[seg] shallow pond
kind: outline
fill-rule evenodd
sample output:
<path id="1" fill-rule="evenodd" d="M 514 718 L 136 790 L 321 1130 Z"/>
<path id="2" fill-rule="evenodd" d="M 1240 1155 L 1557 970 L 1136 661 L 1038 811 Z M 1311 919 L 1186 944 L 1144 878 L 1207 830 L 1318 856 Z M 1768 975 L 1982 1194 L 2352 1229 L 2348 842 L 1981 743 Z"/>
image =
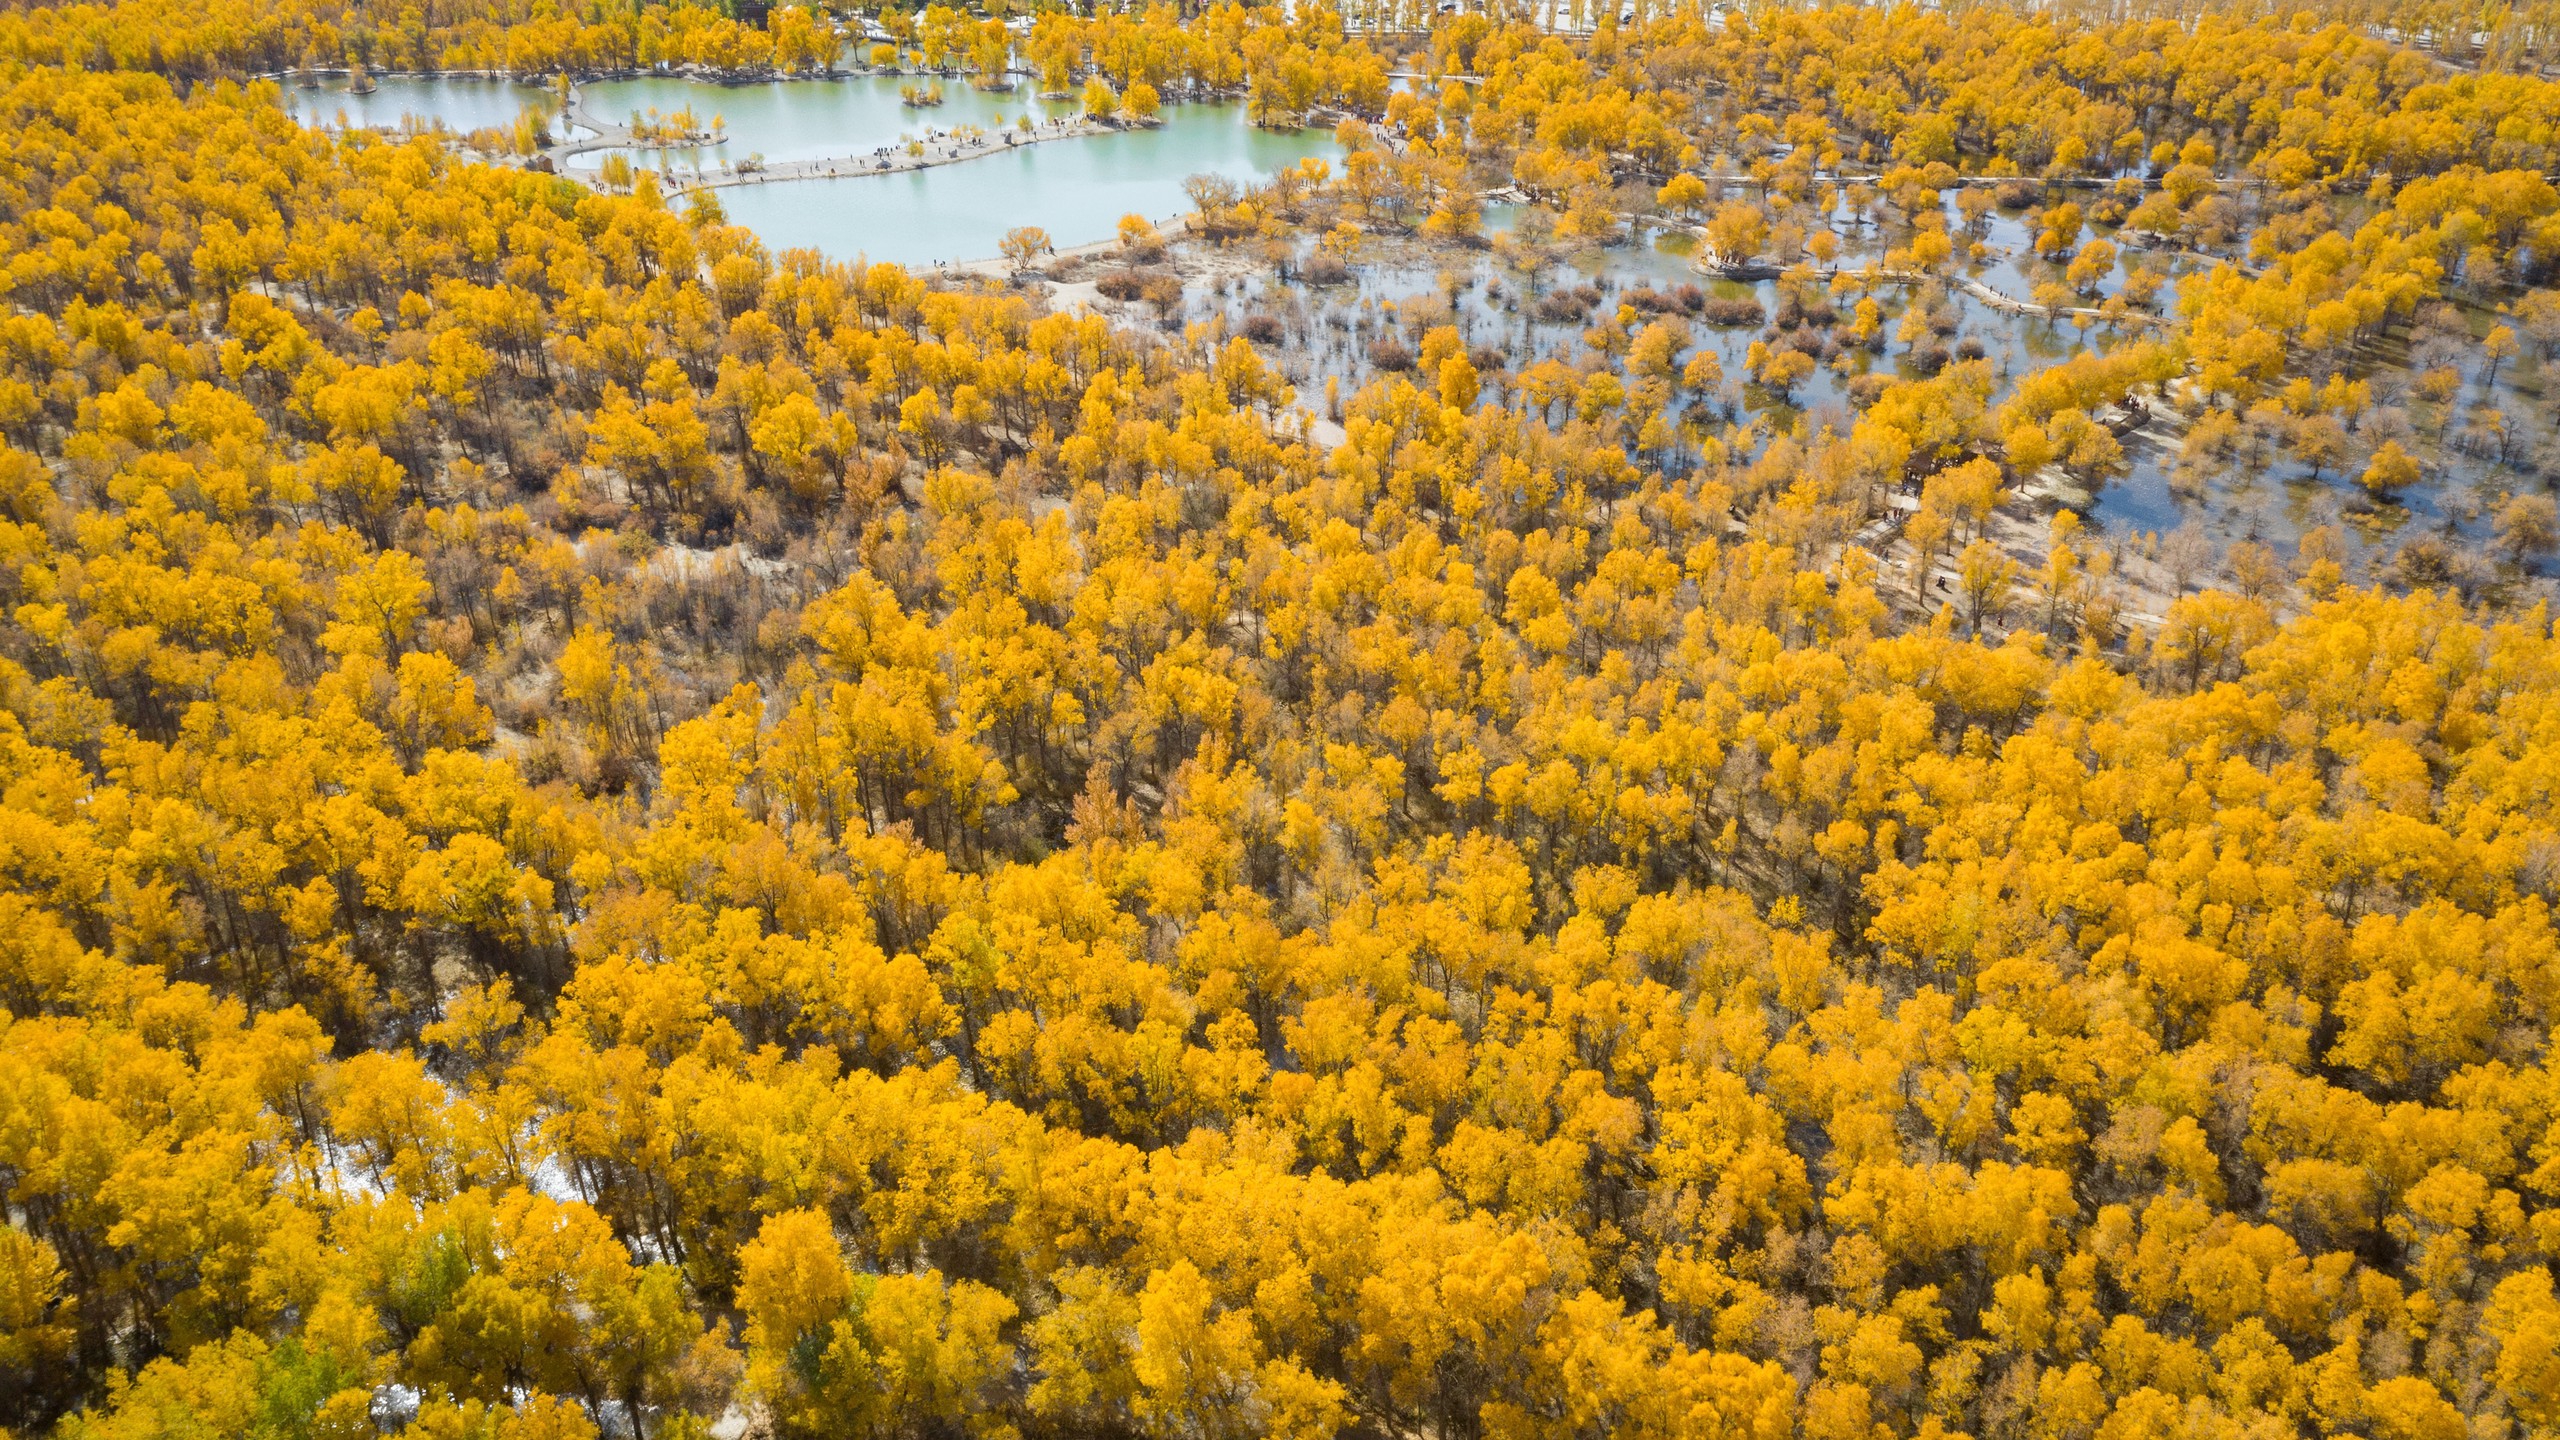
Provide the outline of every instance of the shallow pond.
<path id="1" fill-rule="evenodd" d="M 716 114 L 724 121 L 725 139 L 715 144 L 622 150 L 637 167 L 682 173 L 716 169 L 756 155 L 769 163 L 861 155 L 925 132 L 971 125 L 990 131 L 1009 127 L 1026 115 L 1035 120 L 1078 113 L 1080 106 L 1072 100 L 1043 101 L 1025 90 L 989 94 L 958 78 L 852 76 L 728 86 L 667 76 L 594 82 L 581 88 L 585 112 L 596 121 L 619 124 L 655 109 L 663 117 L 687 108 L 706 126 Z M 901 88 L 938 86 L 944 98 L 939 105 L 912 107 L 901 101 Z M 611 150 L 598 150 L 571 157 L 572 168 L 593 170 Z"/>
<path id="2" fill-rule="evenodd" d="M 1240 103 L 1167 105 L 1160 126 L 1050 142 L 952 164 L 886 175 L 779 180 L 722 188 L 715 193 L 734 222 L 756 229 L 772 249 L 812 248 L 838 260 L 891 261 L 915 266 L 993 258 L 1004 233 L 1022 224 L 1044 228 L 1060 248 L 1108 239 L 1123 215 L 1137 212 L 1161 223 L 1188 209 L 1182 181 L 1204 171 L 1251 184 L 1310 155 L 1338 163 L 1340 150 L 1325 130 L 1275 132 L 1247 125 Z M 909 137 L 968 125 L 990 130 L 1079 111 L 1072 100 L 1044 101 L 1024 90 L 989 94 L 957 78 L 853 76 L 730 86 L 669 76 L 600 81 L 581 88 L 584 108 L 598 122 L 626 123 L 634 114 L 692 112 L 700 124 L 721 117 L 725 139 L 714 145 L 600 148 L 565 157 L 571 173 L 591 173 L 612 153 L 678 182 L 757 156 L 770 165 L 829 157 L 861 157 Z M 353 125 L 395 127 L 409 116 L 460 132 L 512 123 L 524 103 L 549 103 L 543 89 L 497 80 L 386 76 L 369 96 L 349 95 L 343 79 L 305 90 L 288 83 L 287 104 L 304 123 L 335 124 L 340 110 Z M 901 100 L 901 88 L 939 83 L 943 104 L 911 108 Z"/>
<path id="3" fill-rule="evenodd" d="M 1309 155 L 1338 161 L 1339 149 L 1324 131 L 1272 132 L 1246 124 L 1239 104 L 1168 106 L 1164 124 L 1149 129 L 1046 142 L 947 165 L 880 176 L 784 180 L 725 188 L 714 192 L 733 222 L 751 227 L 774 249 L 812 248 L 838 260 L 890 261 L 915 266 L 994 257 L 1004 233 L 1018 226 L 1038 225 L 1061 249 L 1111 238 L 1121 216 L 1135 212 L 1161 224 L 1189 208 L 1181 183 L 1194 173 L 1218 173 L 1242 182 L 1259 181 Z"/>
<path id="4" fill-rule="evenodd" d="M 528 105 L 542 107 L 547 113 L 557 107 L 543 86 L 500 79 L 456 76 L 394 76 L 377 77 L 369 93 L 353 93 L 345 77 L 327 77 L 310 86 L 290 77 L 283 81 L 283 99 L 289 113 L 304 125 L 395 130 L 414 123 L 418 129 L 439 125 L 460 135 L 484 128 L 510 128 Z"/>

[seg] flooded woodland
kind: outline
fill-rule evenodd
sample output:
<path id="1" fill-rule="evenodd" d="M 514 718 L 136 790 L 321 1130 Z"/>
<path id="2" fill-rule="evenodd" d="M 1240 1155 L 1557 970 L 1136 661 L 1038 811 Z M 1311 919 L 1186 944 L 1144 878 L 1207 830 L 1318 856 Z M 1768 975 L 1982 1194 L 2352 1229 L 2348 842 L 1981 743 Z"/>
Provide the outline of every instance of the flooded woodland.
<path id="1" fill-rule="evenodd" d="M 1981 407 L 1999 407 L 2022 376 L 2151 338 L 2178 320 L 2179 279 L 2247 258 L 2252 225 L 2372 208 L 2364 197 L 2280 192 L 2267 183 L 2215 186 L 2215 247 L 2125 225 L 2176 160 L 2066 185 L 1848 168 L 1789 166 L 1782 188 L 1733 173 L 1668 206 L 1649 183 L 1619 186 L 1600 233 L 1558 233 L 1552 213 L 1497 173 L 1468 174 L 1467 222 L 1434 235 L 1361 199 L 1317 198 L 1283 241 L 1198 226 L 1195 177 L 1216 177 L 1231 206 L 1311 158 L 1329 175 L 1364 144 L 1389 154 L 1402 137 L 1374 130 L 1255 126 L 1236 101 L 1191 103 L 1051 146 L 1000 143 L 1085 114 L 1081 97 L 951 83 L 917 106 L 915 84 L 892 73 L 738 84 L 665 76 L 589 81 L 575 95 L 582 114 L 716 118 L 720 131 L 688 143 L 597 145 L 554 96 L 504 81 L 388 76 L 351 97 L 342 79 L 288 93 L 294 112 L 317 123 L 433 127 L 494 145 L 522 111 L 569 145 L 572 174 L 655 172 L 673 192 L 712 182 L 720 211 L 775 253 L 805 249 L 842 262 L 892 261 L 928 275 L 1000 278 L 1130 323 L 1176 329 L 1205 322 L 1267 348 L 1324 434 L 1340 426 L 1342 395 L 1409 369 L 1429 333 L 1448 326 L 1491 394 L 1506 405 L 1556 376 L 1617 362 L 1648 326 L 1676 334 L 1676 368 L 1709 362 L 1662 410 L 1668 431 L 1645 458 L 1673 473 L 1752 460 L 1773 441 L 1848 434 L 1887 384 L 1978 366 Z M 2528 514 L 2498 525 L 2510 497 L 2560 468 L 2540 365 L 2560 336 L 2560 313 L 2538 310 L 2521 332 L 2505 296 L 2459 287 L 2298 376 L 2355 397 L 2342 412 L 2286 390 L 2237 414 L 2181 383 L 2145 382 L 2117 396 L 2087 454 L 2022 475 L 2006 494 L 1998 530 L 2021 564 L 2041 564 L 2051 515 L 2066 508 L 2104 543 L 2151 619 L 2182 589 L 2225 574 L 2234 545 L 2293 554 L 2307 533 L 2350 574 L 2530 585 L 2531 566 L 2500 576 L 2483 563 L 2539 533 Z M 1943 559 L 1898 537 L 1923 485 L 1914 475 L 1879 497 L 1870 543 L 1917 575 Z M 1005 233 L 1029 225 L 1069 253 L 1027 272 L 993 265 Z M 1708 223 L 1716 216 L 1782 235 L 1795 249 L 1719 255 Z M 960 158 L 884 176 L 862 173 L 882 158 L 957 138 Z M 1923 229 L 1951 237 L 1942 275 L 1913 276 L 1907 249 Z M 1776 385 L 1751 360 L 1755 348 L 1804 354 L 1813 367 Z M 2369 485 L 2370 455 L 2388 443 L 2416 466 L 2403 483 Z M 1130 215 L 1166 241 L 1135 255 L 1116 238 Z M 1431 75 L 1405 69 L 1393 83 L 1408 100 L 1430 98 Z M 768 179 L 772 166 L 841 172 Z M 2054 218 L 2068 207 L 2070 235 L 2052 245 Z M 1468 82 L 1439 76 L 1443 98 Z M 1428 50 L 1394 61 L 1428 68 Z"/>

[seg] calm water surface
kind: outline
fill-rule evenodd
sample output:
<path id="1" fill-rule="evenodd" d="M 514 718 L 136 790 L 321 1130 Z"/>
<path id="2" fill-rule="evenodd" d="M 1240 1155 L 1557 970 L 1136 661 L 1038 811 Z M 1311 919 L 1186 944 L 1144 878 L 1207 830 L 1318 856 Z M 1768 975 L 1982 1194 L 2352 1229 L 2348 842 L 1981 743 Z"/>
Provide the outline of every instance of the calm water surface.
<path id="1" fill-rule="evenodd" d="M 1039 225 L 1061 248 L 1107 239 L 1128 212 L 1163 221 L 1188 208 L 1181 182 L 1194 173 L 1215 172 L 1243 182 L 1259 181 L 1309 155 L 1338 164 L 1341 152 L 1325 131 L 1273 132 L 1249 126 L 1239 103 L 1167 106 L 1160 127 L 1034 145 L 953 165 L 889 175 L 778 181 L 717 191 L 732 220 L 755 229 L 773 249 L 813 248 L 837 259 L 867 258 L 916 265 L 994 257 L 1002 236 L 1017 225 Z M 682 180 L 756 156 L 771 164 L 828 157 L 857 157 L 923 134 L 972 124 L 994 133 L 1027 116 L 1035 121 L 1078 112 L 1074 101 L 1043 101 L 1024 90 L 994 95 L 945 78 L 943 105 L 917 108 L 901 103 L 901 86 L 934 82 L 885 75 L 728 86 L 663 76 L 600 82 L 583 87 L 588 114 L 615 123 L 654 109 L 663 116 L 690 107 L 702 124 L 718 115 L 726 134 L 721 144 L 620 150 L 636 166 Z M 286 102 L 305 123 L 397 127 L 406 116 L 463 131 L 512 123 L 523 105 L 547 99 L 540 87 L 485 80 L 385 77 L 369 96 L 349 95 L 342 80 L 309 91 L 288 85 Z M 591 173 L 613 149 L 566 157 L 571 170 Z"/>
<path id="2" fill-rule="evenodd" d="M 771 163 L 862 154 L 925 132 L 971 124 L 991 132 L 1011 126 L 1027 115 L 1035 121 L 1079 112 L 1074 101 L 1043 102 L 1024 90 L 990 95 L 957 78 L 939 80 L 945 99 L 939 106 L 909 107 L 900 100 L 901 86 L 936 84 L 931 78 L 855 76 L 834 79 L 785 81 L 729 86 L 675 78 L 655 77 L 599 82 L 582 87 L 587 113 L 601 121 L 620 123 L 653 109 L 666 116 L 689 106 L 704 125 L 716 114 L 724 120 L 726 139 L 719 144 L 624 151 L 636 166 L 680 173 L 714 169 L 756 155 Z M 573 156 L 573 167 L 593 170 L 610 150 Z"/>
<path id="3" fill-rule="evenodd" d="M 439 122 L 456 133 L 512 126 L 526 105 L 551 106 L 549 94 L 543 87 L 504 80 L 461 77 L 379 76 L 372 91 L 360 95 L 349 92 L 347 79 L 333 76 L 308 89 L 289 77 L 283 83 L 285 107 L 302 124 L 315 126 L 396 129 L 411 119 L 425 125 Z"/>
<path id="4" fill-rule="evenodd" d="M 1181 182 L 1194 173 L 1219 173 L 1243 182 L 1262 180 L 1310 155 L 1338 164 L 1339 150 L 1325 131 L 1270 132 L 1246 124 L 1240 104 L 1169 106 L 1162 127 L 1039 144 L 950 165 L 880 176 L 780 181 L 716 191 L 733 222 L 753 228 L 773 249 L 814 248 L 832 257 L 918 265 L 993 257 L 1005 232 L 1019 225 L 1041 226 L 1061 248 L 1108 239 L 1123 215 L 1136 212 L 1160 223 L 1189 208 Z"/>

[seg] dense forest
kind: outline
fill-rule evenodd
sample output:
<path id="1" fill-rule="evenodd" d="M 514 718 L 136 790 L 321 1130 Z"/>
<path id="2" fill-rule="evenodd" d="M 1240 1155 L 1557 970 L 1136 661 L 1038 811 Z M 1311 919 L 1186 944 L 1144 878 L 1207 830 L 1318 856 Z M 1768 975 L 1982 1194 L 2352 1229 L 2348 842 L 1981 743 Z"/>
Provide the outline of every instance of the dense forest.
<path id="1" fill-rule="evenodd" d="M 1753 383 L 1780 391 L 1842 345 L 1921 350 L 1980 197 L 2027 209 L 2056 263 L 2090 258 L 2094 217 L 2205 259 L 2156 313 L 2139 292 L 2087 307 L 2120 341 L 2008 383 L 1957 354 L 1867 389 L 1853 418 L 1755 428 L 1707 401 L 1726 381 L 1674 302 L 1596 312 L 1581 361 L 1520 368 L 1420 311 L 1396 371 L 1319 401 L 1244 333 L 1119 323 L 1011 285 L 772 253 L 708 196 L 583 184 L 491 147 L 295 126 L 265 74 L 302 65 L 568 73 L 657 64 L 794 71 L 839 63 L 829 17 L 664 7 L 125 0 L 0 11 L 0 1426 L 81 1440 L 686 1437 L 1693 1440 L 2488 1440 L 2559 1433 L 2560 648 L 2535 567 L 2556 528 L 2544 482 L 2517 468 L 2493 556 L 2425 555 L 2350 575 L 2336 533 L 2236 547 L 2146 598 L 2067 508 L 2037 515 L 2026 560 L 1998 538 L 2032 473 L 2105 465 L 2100 410 L 2138 391 L 2190 405 L 2191 467 L 2248 466 L 2251 436 L 2339 457 L 2383 495 L 2419 477 L 2368 382 L 2375 355 L 2425 351 L 2420 421 L 2560 340 L 2560 85 L 2538 75 L 2539 11 L 2410 4 L 2279 15 L 1664 7 L 1559 33 L 1514 14 L 1450 14 L 1409 35 L 1312 7 L 1040 16 L 1014 59 L 1055 83 L 1227 95 L 1345 127 L 1348 163 L 1205 201 L 1189 244 L 1413 232 L 1469 244 L 1480 189 L 1515 186 L 1567 239 L 1608 240 L 1628 209 L 1692 214 L 1722 255 L 1774 256 L 1832 343 L 1754 342 Z M 1857 175 L 1855 203 L 1902 229 L 1890 274 L 1823 273 L 1825 192 Z M 943 12 L 900 31 L 964 68 L 983 19 Z M 1922 497 L 1889 545 L 1862 539 L 1902 488 Z M 2476 344 L 2456 306 L 2505 316 Z"/>

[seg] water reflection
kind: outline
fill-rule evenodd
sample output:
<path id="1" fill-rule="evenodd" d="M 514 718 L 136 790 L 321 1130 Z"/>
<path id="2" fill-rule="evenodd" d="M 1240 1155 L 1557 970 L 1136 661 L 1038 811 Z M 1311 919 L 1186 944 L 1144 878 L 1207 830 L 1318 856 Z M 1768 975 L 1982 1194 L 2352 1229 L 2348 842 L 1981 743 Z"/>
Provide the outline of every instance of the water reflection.
<path id="1" fill-rule="evenodd" d="M 457 76 L 386 76 L 375 79 L 369 92 L 355 93 L 346 77 L 327 77 L 310 86 L 289 78 L 282 83 L 285 107 L 302 125 L 335 126 L 343 122 L 351 127 L 397 130 L 412 122 L 422 129 L 439 123 L 457 134 L 512 127 L 527 105 L 553 108 L 550 93 L 541 86 L 501 79 Z"/>
<path id="2" fill-rule="evenodd" d="M 1011 127 L 1026 116 L 1035 121 L 1079 112 L 1073 100 L 1044 101 L 1024 91 L 991 94 L 954 79 L 940 83 L 944 104 L 912 108 L 901 101 L 901 86 L 916 83 L 889 76 L 854 77 L 725 85 L 676 78 L 652 77 L 594 82 L 580 90 L 585 111 L 595 120 L 618 124 L 653 109 L 663 116 L 688 108 L 706 126 L 715 114 L 725 123 L 725 139 L 719 143 L 623 151 L 636 166 L 680 173 L 715 170 L 757 155 L 768 163 L 863 155 L 931 129 L 945 131 L 968 124 L 991 132 Z M 573 168 L 594 169 L 610 151 L 599 150 L 572 157 Z"/>

